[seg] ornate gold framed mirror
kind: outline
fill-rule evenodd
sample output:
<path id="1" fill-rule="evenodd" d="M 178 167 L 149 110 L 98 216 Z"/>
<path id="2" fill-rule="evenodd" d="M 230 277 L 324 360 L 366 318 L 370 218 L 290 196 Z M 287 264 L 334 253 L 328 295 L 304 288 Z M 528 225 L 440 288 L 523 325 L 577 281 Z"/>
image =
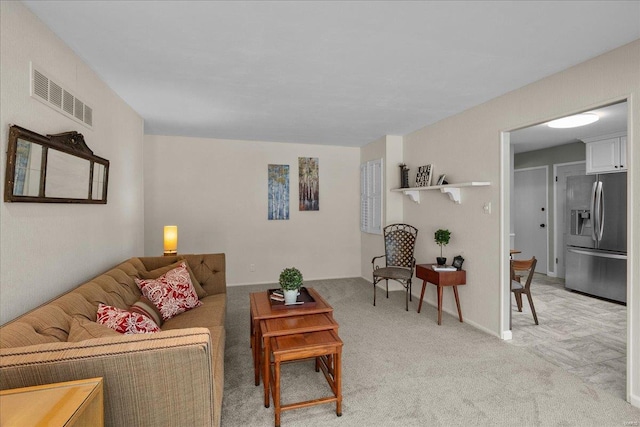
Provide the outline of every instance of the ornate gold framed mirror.
<path id="1" fill-rule="evenodd" d="M 94 154 L 85 143 L 83 135 L 75 131 L 52 135 L 43 136 L 20 126 L 12 125 L 9 131 L 4 196 L 4 202 L 82 203 L 87 204 L 107 204 L 109 161 Z"/>

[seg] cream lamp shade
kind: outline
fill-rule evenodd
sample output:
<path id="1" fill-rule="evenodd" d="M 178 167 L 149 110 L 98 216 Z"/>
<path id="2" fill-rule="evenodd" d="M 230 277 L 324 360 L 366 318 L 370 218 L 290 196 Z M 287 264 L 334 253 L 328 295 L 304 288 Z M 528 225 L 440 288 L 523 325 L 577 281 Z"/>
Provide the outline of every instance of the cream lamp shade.
<path id="1" fill-rule="evenodd" d="M 177 226 L 164 226 L 164 255 L 173 255 L 177 254 L 178 232 Z"/>

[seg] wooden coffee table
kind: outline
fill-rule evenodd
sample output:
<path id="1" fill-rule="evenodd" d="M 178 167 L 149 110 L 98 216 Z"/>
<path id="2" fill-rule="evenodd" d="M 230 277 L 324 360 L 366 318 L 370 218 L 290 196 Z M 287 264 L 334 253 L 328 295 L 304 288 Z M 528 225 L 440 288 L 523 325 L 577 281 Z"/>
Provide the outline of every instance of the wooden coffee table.
<path id="1" fill-rule="evenodd" d="M 260 385 L 260 374 L 262 350 L 262 336 L 261 321 L 267 320 L 326 313 L 332 319 L 333 308 L 328 304 L 314 288 L 308 287 L 306 288 L 317 303 L 314 307 L 302 307 L 294 306 L 284 309 L 272 309 L 270 301 L 266 290 L 250 294 L 250 325 L 251 343 L 254 366 L 254 377 L 256 386 Z"/>

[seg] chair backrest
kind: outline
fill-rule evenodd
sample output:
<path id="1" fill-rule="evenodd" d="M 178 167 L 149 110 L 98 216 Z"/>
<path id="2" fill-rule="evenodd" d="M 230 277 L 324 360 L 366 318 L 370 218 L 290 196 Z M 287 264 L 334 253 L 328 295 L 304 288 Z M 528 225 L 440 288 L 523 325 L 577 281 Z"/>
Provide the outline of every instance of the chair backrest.
<path id="1" fill-rule="evenodd" d="M 400 267 L 413 268 L 414 262 L 414 251 L 416 239 L 418 231 L 415 227 L 405 224 L 394 224 L 384 227 L 384 233 L 385 249 L 386 265 Z"/>
<path id="2" fill-rule="evenodd" d="M 527 272 L 527 278 L 525 283 L 524 288 L 528 290 L 530 286 L 535 270 L 535 268 L 537 261 L 534 255 L 530 260 L 511 260 L 511 264 L 512 276 L 519 272 Z M 524 275 L 521 275 L 522 278 Z"/>

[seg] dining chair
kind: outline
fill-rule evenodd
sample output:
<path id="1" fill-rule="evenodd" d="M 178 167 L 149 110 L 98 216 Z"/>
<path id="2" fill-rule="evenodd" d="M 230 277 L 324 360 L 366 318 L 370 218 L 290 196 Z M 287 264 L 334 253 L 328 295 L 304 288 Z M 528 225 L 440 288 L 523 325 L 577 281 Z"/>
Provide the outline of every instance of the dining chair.
<path id="1" fill-rule="evenodd" d="M 411 282 L 415 265 L 414 251 L 416 239 L 418 231 L 415 227 L 405 224 L 393 224 L 385 227 L 383 231 L 385 247 L 385 255 L 377 256 L 372 259 L 374 295 L 373 305 L 376 306 L 376 293 L 377 283 L 382 280 L 386 280 L 386 296 L 388 299 L 388 280 L 394 280 L 401 284 L 406 290 L 406 309 L 408 312 L 408 303 L 411 299 Z M 376 259 L 385 258 L 385 266 L 381 267 L 376 264 Z"/>
<path id="2" fill-rule="evenodd" d="M 534 255 L 530 260 L 511 260 L 511 290 L 514 294 L 519 312 L 522 312 L 522 294 L 526 295 L 532 312 L 535 323 L 537 326 L 539 323 L 532 298 L 530 289 L 532 280 L 534 274 L 537 261 Z M 521 279 L 526 276 L 526 280 L 523 286 Z"/>

